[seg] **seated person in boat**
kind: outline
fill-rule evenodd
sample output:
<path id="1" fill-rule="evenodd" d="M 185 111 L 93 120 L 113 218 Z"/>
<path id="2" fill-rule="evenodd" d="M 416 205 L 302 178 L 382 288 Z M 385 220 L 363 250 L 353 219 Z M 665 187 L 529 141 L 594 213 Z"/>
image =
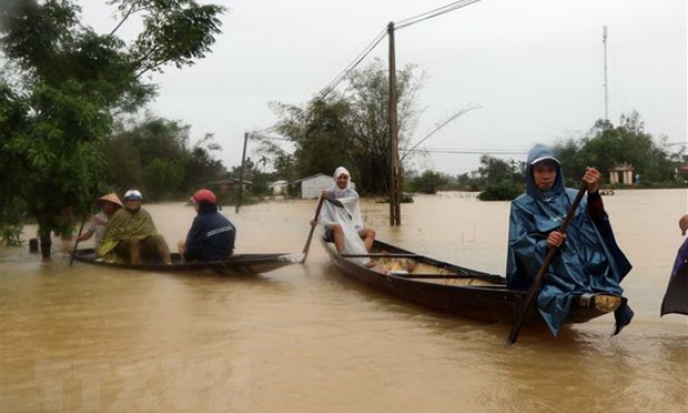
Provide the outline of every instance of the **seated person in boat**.
<path id="1" fill-rule="evenodd" d="M 124 198 L 125 207 L 114 213 L 106 228 L 98 253 L 106 262 L 129 262 L 135 265 L 141 264 L 142 260 L 149 261 L 159 261 L 165 264 L 172 264 L 169 249 L 162 235 L 158 233 L 150 213 L 141 207 L 142 195 L 138 190 L 130 190 L 125 193 Z"/>
<path id="2" fill-rule="evenodd" d="M 310 223 L 314 225 L 319 222 L 323 224 L 325 229 L 324 238 L 329 242 L 334 242 L 339 254 L 348 253 L 353 254 L 360 253 L 364 254 L 371 249 L 375 239 L 375 231 L 371 228 L 363 226 L 359 202 L 359 194 L 351 187 L 350 174 L 346 168 L 340 166 L 335 171 L 333 178 L 333 186 L 328 190 L 322 192 L 322 197 L 325 201 L 319 219 Z"/>
<path id="3" fill-rule="evenodd" d="M 123 205 L 118 196 L 114 193 L 109 193 L 97 199 L 96 202 L 100 205 L 101 211 L 91 217 L 89 228 L 77 237 L 75 241 L 78 242 L 84 241 L 89 239 L 95 235 L 94 244 L 94 250 L 98 251 L 103 236 L 105 232 L 108 221 L 117 210 L 123 207 Z"/>
<path id="4" fill-rule="evenodd" d="M 178 242 L 178 251 L 185 261 L 210 261 L 227 259 L 233 253 L 236 234 L 236 228 L 227 218 L 218 211 L 215 194 L 207 189 L 200 189 L 194 193 L 190 200 L 193 204 L 197 214 L 187 235 L 186 240 Z"/>
<path id="5" fill-rule="evenodd" d="M 619 284 L 632 267 L 616 243 L 611 226 L 599 192 L 600 173 L 594 168 L 588 168 L 583 178 L 587 185 L 587 198 L 582 199 L 565 233 L 557 231 L 564 221 L 578 191 L 565 188 L 561 165 L 552 152 L 544 145 L 536 145 L 528 154 L 526 172 L 526 191 L 511 202 L 507 263 L 507 281 L 510 288 L 527 290 L 542 266 L 549 249 L 559 248 L 547 270 L 545 280 L 538 297 L 538 308 L 553 335 L 557 335 L 561 325 L 568 314 L 575 294 L 601 294 L 595 302 L 609 304 L 604 310 L 609 311 L 615 310 L 616 322 L 615 334 L 631 321 L 633 313 L 621 298 L 623 290 Z"/>

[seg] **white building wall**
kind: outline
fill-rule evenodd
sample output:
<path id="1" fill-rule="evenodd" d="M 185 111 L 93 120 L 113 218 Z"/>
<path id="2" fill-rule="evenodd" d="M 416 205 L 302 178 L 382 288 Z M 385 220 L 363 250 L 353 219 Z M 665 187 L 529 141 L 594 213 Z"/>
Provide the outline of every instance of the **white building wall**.
<path id="1" fill-rule="evenodd" d="M 301 182 L 301 197 L 304 199 L 317 199 L 321 194 L 323 190 L 330 189 L 333 183 L 332 177 L 324 175 L 318 175 L 308 179 Z"/>
<path id="2" fill-rule="evenodd" d="M 309 179 L 303 180 L 301 183 L 301 199 L 316 199 L 320 197 L 322 191 L 331 189 L 334 183 L 333 178 L 324 174 L 320 174 Z M 355 183 L 351 181 L 351 188 L 355 190 L 356 186 Z"/>
<path id="3" fill-rule="evenodd" d="M 277 181 L 270 184 L 271 193 L 274 195 L 283 195 L 287 193 L 287 185 L 288 185 L 287 181 Z"/>

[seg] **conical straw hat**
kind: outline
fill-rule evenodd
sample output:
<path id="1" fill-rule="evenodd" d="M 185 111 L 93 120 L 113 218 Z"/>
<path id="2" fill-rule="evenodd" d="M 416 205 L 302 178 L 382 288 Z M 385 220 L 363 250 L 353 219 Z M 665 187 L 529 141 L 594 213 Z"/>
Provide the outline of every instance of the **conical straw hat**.
<path id="1" fill-rule="evenodd" d="M 105 195 L 98 198 L 98 201 L 105 201 L 113 203 L 121 207 L 123 207 L 123 205 L 116 193 L 110 193 Z"/>

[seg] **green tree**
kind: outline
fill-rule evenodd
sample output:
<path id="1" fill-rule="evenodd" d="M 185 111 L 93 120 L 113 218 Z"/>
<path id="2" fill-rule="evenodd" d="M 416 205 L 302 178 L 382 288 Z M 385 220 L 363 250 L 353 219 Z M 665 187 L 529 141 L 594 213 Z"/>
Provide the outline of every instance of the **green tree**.
<path id="1" fill-rule="evenodd" d="M 83 215 L 88 212 L 93 196 L 104 189 L 104 163 L 102 150 L 111 127 L 113 114 L 135 110 L 154 97 L 156 86 L 146 81 L 149 73 L 162 71 L 165 66 L 173 65 L 179 68 L 189 65 L 209 52 L 221 25 L 218 17 L 224 10 L 222 6 L 208 5 L 201 6 L 190 0 L 111 0 L 123 18 L 109 34 L 98 34 L 79 19 L 80 7 L 68 0 L 23 0 L 6 2 L 0 13 L 1 58 L 7 61 L 7 69 L 0 73 L 0 129 L 2 133 L 0 151 L 2 155 L 0 185 L 3 189 L 3 207 L 24 208 L 38 221 L 43 256 L 49 259 L 50 231 L 69 232 L 71 225 L 70 212 Z M 114 34 L 122 23 L 134 15 L 142 16 L 143 28 L 138 37 L 128 44 Z"/>
<path id="2" fill-rule="evenodd" d="M 410 185 L 410 190 L 413 192 L 418 192 L 426 194 L 436 194 L 440 188 L 447 184 L 448 178 L 441 173 L 429 170 L 425 170 L 421 175 L 411 178 Z"/>
<path id="3" fill-rule="evenodd" d="M 180 163 L 159 158 L 157 158 L 143 168 L 143 176 L 146 187 L 150 197 L 155 199 L 168 198 L 179 192 L 179 183 L 182 182 L 184 175 L 184 166 Z"/>
<path id="4" fill-rule="evenodd" d="M 482 155 L 480 159 L 481 164 L 478 171 L 485 183 L 495 183 L 510 180 L 512 180 L 515 172 L 511 165 L 506 161 L 486 155 Z"/>
<path id="5" fill-rule="evenodd" d="M 186 165 L 185 179 L 182 189 L 192 189 L 207 185 L 207 183 L 222 179 L 226 175 L 226 171 L 221 161 L 214 159 L 213 154 L 218 152 L 222 149 L 214 140 L 213 134 L 206 134 L 204 138 L 193 146 L 190 158 Z"/>
<path id="6" fill-rule="evenodd" d="M 593 166 L 602 172 L 604 176 L 608 176 L 609 171 L 618 164 L 625 163 L 633 165 L 635 172 L 641 175 L 644 182 L 649 183 L 668 183 L 674 181 L 677 164 L 677 160 L 673 159 L 666 146 L 656 143 L 654 137 L 644 131 L 644 124 L 636 111 L 622 115 L 618 126 L 614 126 L 611 122 L 604 120 L 598 120 L 588 134 L 577 143 L 570 140 L 562 144 L 555 145 L 553 149 L 561 161 L 566 178 L 571 181 L 576 180 L 584 175 L 586 167 Z"/>
<path id="7" fill-rule="evenodd" d="M 484 200 L 510 200 L 521 193 L 523 190 L 524 177 L 523 172 L 524 165 L 513 160 L 507 161 L 491 157 L 487 155 L 483 155 L 480 160 L 481 164 L 478 170 L 481 182 L 484 187 L 484 191 L 479 194 L 479 199 Z"/>
<path id="8" fill-rule="evenodd" d="M 310 176 L 319 173 L 328 173 L 340 165 L 353 165 L 353 160 L 350 150 L 353 144 L 352 136 L 349 132 L 347 120 L 350 115 L 350 105 L 340 96 L 334 94 L 331 98 L 314 100 L 307 109 L 303 109 L 292 105 L 274 104 L 273 109 L 280 114 L 282 118 L 277 127 L 280 133 L 288 137 L 294 142 L 296 148 L 293 155 L 294 174 L 298 177 Z M 273 158 L 281 154 L 272 147 L 269 151 Z M 263 147 L 267 147 L 267 141 Z M 347 166 L 352 169 L 355 167 Z"/>
<path id="9" fill-rule="evenodd" d="M 213 153 L 222 149 L 214 140 L 213 134 L 206 134 L 202 140 L 190 147 L 190 126 L 149 115 L 141 120 L 131 120 L 126 126 L 122 123 L 116 124 L 116 132 L 106 140 L 105 156 L 107 181 L 113 184 L 120 192 L 133 187 L 143 190 L 147 199 L 157 200 L 170 198 L 189 193 L 200 187 L 222 179 L 226 172 L 221 162 L 213 159 Z"/>
<path id="10" fill-rule="evenodd" d="M 389 79 L 381 61 L 377 59 L 363 69 L 354 71 L 347 79 L 347 88 L 343 93 L 332 92 L 326 97 L 316 97 L 304 107 L 274 103 L 272 107 L 281 119 L 276 127 L 279 132 L 293 141 L 296 147 L 293 158 L 297 178 L 320 173 L 330 174 L 339 165 L 345 165 L 354 176 L 359 192 L 366 194 L 385 194 L 390 172 L 390 142 L 388 123 Z M 415 99 L 422 83 L 414 65 L 408 65 L 397 74 L 398 115 L 400 147 L 404 147 L 416 123 L 418 113 L 415 107 Z"/>

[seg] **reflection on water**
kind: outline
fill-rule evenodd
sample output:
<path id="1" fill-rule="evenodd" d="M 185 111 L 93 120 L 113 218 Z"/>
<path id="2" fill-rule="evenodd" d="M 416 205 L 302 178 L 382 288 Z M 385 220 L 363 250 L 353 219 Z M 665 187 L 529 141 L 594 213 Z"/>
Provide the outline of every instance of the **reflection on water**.
<path id="1" fill-rule="evenodd" d="M 684 412 L 688 404 L 688 324 L 684 315 L 659 316 L 659 308 L 675 253 L 682 240 L 676 222 L 687 207 L 686 190 L 664 191 L 620 191 L 604 199 L 620 244 L 635 266 L 624 285 L 637 317 L 618 337 L 610 338 L 612 315 L 563 330 L 559 338 L 551 338 L 543 328 L 525 328 L 516 346 L 503 345 L 511 326 L 478 323 L 441 314 L 385 296 L 343 276 L 332 267 L 317 241 L 312 243 L 307 262 L 256 277 L 203 274 L 164 274 L 106 269 L 76 262 L 70 267 L 68 256 L 56 252 L 50 265 L 21 248 L 0 251 L 1 410 L 9 412 L 71 411 L 190 412 L 215 411 L 280 412 L 417 412 L 460 411 L 469 412 L 636 411 Z M 367 225 L 375 226 L 381 240 L 471 268 L 501 274 L 505 266 L 508 203 L 481 203 L 468 194 L 446 193 L 434 197 L 418 196 L 415 203 L 402 205 L 402 227 L 388 228 L 388 205 L 368 202 L 362 206 Z M 238 216 L 230 209 L 223 210 L 238 227 L 237 252 L 299 252 L 305 243 L 316 202 L 295 201 L 245 207 Z M 183 238 L 195 213 L 183 204 L 147 205 L 170 245 Z"/>

